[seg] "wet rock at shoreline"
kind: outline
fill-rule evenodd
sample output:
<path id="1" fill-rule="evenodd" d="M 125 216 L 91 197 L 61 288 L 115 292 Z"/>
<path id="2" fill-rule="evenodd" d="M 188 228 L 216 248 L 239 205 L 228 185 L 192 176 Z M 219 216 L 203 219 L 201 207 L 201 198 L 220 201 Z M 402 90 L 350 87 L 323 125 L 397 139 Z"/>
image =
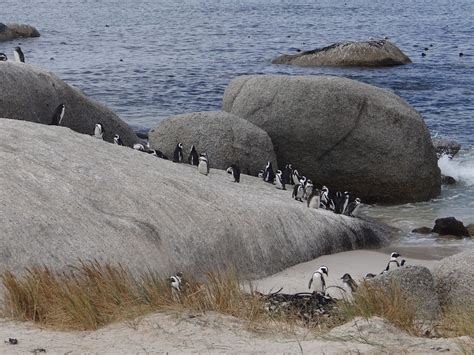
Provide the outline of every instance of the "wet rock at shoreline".
<path id="1" fill-rule="evenodd" d="M 440 218 L 435 220 L 435 225 L 432 230 L 432 232 L 436 233 L 442 236 L 450 235 L 458 237 L 468 237 L 470 236 L 469 232 L 464 225 L 463 222 L 459 221 L 454 217 L 447 217 L 445 218 Z"/>
<path id="2" fill-rule="evenodd" d="M 64 103 L 66 107 L 64 118 L 61 124 L 77 132 L 90 135 L 94 133 L 95 123 L 101 123 L 105 129 L 104 139 L 112 143 L 114 135 L 119 134 L 124 144 L 131 146 L 137 142 L 138 138 L 130 127 L 111 110 L 103 105 L 85 96 L 82 92 L 66 83 L 51 73 L 26 64 L 9 61 L 0 63 L 0 90 L 2 94 L 0 102 L 0 117 L 46 124 L 50 124 L 55 110 L 59 104 Z"/>
<path id="3" fill-rule="evenodd" d="M 426 227 L 418 227 L 420 228 L 416 228 L 411 231 L 412 233 L 423 234 L 430 234 L 432 232 L 432 228 Z"/>
<path id="4" fill-rule="evenodd" d="M 432 139 L 435 150 L 438 157 L 439 158 L 444 155 L 448 155 L 451 158 L 455 156 L 459 151 L 461 149 L 461 145 L 457 142 L 453 140 L 450 140 L 442 138 L 434 138 Z"/>
<path id="5" fill-rule="evenodd" d="M 367 84 L 344 78 L 328 76 L 294 76 L 254 75 L 239 77 L 231 81 L 225 91 L 223 102 L 223 110 L 244 118 L 265 130 L 272 139 L 280 168 L 290 163 L 315 183 L 327 185 L 333 191 L 349 191 L 367 203 L 374 202 L 399 203 L 429 200 L 440 193 L 441 179 L 436 156 L 428 129 L 420 114 L 399 97 L 390 92 Z"/>
<path id="6" fill-rule="evenodd" d="M 28 25 L 20 24 L 6 24 L 0 23 L 0 42 L 5 41 L 11 40 L 22 37 L 40 37 L 40 34 L 37 29 L 32 26 Z"/>
<path id="7" fill-rule="evenodd" d="M 451 176 L 441 175 L 441 183 L 444 185 L 452 185 L 456 184 L 456 180 L 452 177 Z"/>
<path id="8" fill-rule="evenodd" d="M 264 168 L 267 162 L 271 161 L 276 169 L 276 158 L 272 142 L 269 136 L 265 131 L 253 124 L 241 118 L 223 111 L 210 111 L 189 113 L 171 117 L 162 121 L 150 131 L 150 142 L 152 146 L 163 151 L 167 156 L 172 156 L 177 143 L 182 142 L 184 146 L 186 159 L 192 144 L 196 146 L 198 152 L 208 152 L 211 168 L 225 169 L 234 164 L 239 165 L 241 172 L 250 175 L 256 175 L 260 169 Z"/>
<path id="9" fill-rule="evenodd" d="M 474 224 L 469 224 L 466 228 L 468 231 L 471 237 L 474 237 Z"/>
<path id="10" fill-rule="evenodd" d="M 292 55 L 283 55 L 273 60 L 272 64 L 288 64 L 302 66 L 357 66 L 380 67 L 401 65 L 411 63 L 411 61 L 398 47 L 391 42 L 386 40 L 371 40 L 362 42 L 343 42 L 334 44 L 323 48 L 307 51 Z"/>

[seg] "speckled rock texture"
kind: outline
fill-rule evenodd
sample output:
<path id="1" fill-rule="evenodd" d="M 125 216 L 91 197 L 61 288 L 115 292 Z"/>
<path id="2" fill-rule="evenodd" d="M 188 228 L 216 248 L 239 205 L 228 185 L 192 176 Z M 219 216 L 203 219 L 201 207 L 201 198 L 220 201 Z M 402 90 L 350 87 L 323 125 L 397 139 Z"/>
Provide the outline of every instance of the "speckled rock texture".
<path id="1" fill-rule="evenodd" d="M 6 24 L 0 23 L 0 42 L 5 41 L 16 39 L 22 37 L 40 37 L 39 31 L 34 27 L 29 25 L 21 24 Z"/>

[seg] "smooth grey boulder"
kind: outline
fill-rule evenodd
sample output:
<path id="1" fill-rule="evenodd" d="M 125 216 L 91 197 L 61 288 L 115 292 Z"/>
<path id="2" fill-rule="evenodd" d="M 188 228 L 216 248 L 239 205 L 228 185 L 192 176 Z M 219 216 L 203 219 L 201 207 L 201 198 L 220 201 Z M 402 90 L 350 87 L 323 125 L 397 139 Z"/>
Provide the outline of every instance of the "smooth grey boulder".
<path id="1" fill-rule="evenodd" d="M 211 168 L 225 169 L 234 164 L 238 164 L 243 174 L 255 175 L 270 161 L 276 166 L 276 158 L 271 139 L 265 131 L 253 124 L 237 116 L 221 111 L 212 111 L 210 112 L 194 112 L 171 117 L 162 121 L 149 132 L 150 144 L 171 157 L 178 142 L 182 142 L 185 150 L 184 154 L 186 162 L 191 146 L 195 145 L 198 153 L 207 152 L 210 160 Z"/>
<path id="2" fill-rule="evenodd" d="M 449 307 L 451 306 L 463 308 L 464 307 L 474 307 L 474 250 L 469 250 L 443 259 L 434 265 L 431 269 L 435 282 L 436 289 L 441 305 Z"/>
<path id="3" fill-rule="evenodd" d="M 40 34 L 38 30 L 32 26 L 28 25 L 20 24 L 10 24 L 6 25 L 0 22 L 0 42 L 14 39 L 22 37 L 40 37 Z"/>
<path id="4" fill-rule="evenodd" d="M 417 318 L 425 320 L 429 320 L 438 319 L 441 314 L 441 307 L 436 292 L 433 276 L 428 268 L 421 266 L 410 266 L 404 266 L 377 276 L 367 282 L 380 285 L 386 288 L 390 291 L 395 287 L 399 289 L 402 297 L 409 301 L 415 309 Z"/>
<path id="5" fill-rule="evenodd" d="M 292 199 L 290 191 L 282 191 L 256 177 L 241 175 L 241 183 L 234 183 L 225 171 L 212 169 L 207 177 L 198 173 L 196 167 L 185 164 L 176 164 L 130 148 L 107 143 L 90 136 L 78 134 L 64 127 L 39 125 L 30 122 L 0 119 L 0 244 L 0 269 L 6 268 L 17 271 L 33 264 L 46 264 L 58 269 L 77 263 L 77 259 L 119 262 L 137 271 L 149 267 L 166 275 L 179 270 L 196 274 L 232 265 L 245 277 L 259 277 L 274 273 L 300 262 L 310 260 L 321 255 L 359 248 L 378 247 L 386 243 L 390 231 L 386 226 L 321 210 L 313 210 Z"/>
<path id="6" fill-rule="evenodd" d="M 225 91 L 222 106 L 223 110 L 244 118 L 265 130 L 271 137 L 280 167 L 290 163 L 317 184 L 326 185 L 333 191 L 349 191 L 366 203 L 375 202 L 398 203 L 427 200 L 440 194 L 440 172 L 429 132 L 420 114 L 397 95 L 376 87 L 349 79 L 329 76 L 289 76 L 255 75 L 239 77 L 231 81 Z"/>
<path id="7" fill-rule="evenodd" d="M 283 55 L 273 60 L 272 64 L 288 64 L 302 66 L 353 66 L 374 67 L 393 66 L 411 63 L 411 60 L 394 44 L 387 40 L 369 40 L 371 41 L 355 42 L 351 41 L 338 43 L 329 46 L 292 55 Z"/>
<path id="8" fill-rule="evenodd" d="M 461 149 L 461 145 L 457 142 L 456 141 L 442 138 L 434 138 L 432 139 L 435 150 L 438 157 L 439 158 L 444 155 L 448 155 L 451 158 L 455 156 L 459 151 Z"/>
<path id="9" fill-rule="evenodd" d="M 105 129 L 105 139 L 111 143 L 115 134 L 119 134 L 125 145 L 131 146 L 139 140 L 131 128 L 112 111 L 103 105 L 87 97 L 80 91 L 64 82 L 51 73 L 26 64 L 9 61 L 0 63 L 0 117 L 6 117 L 11 119 L 22 120 L 46 124 L 50 124 L 55 110 L 59 104 L 64 103 L 66 108 L 62 124 L 80 133 L 93 134 L 96 123 L 101 123 Z"/>

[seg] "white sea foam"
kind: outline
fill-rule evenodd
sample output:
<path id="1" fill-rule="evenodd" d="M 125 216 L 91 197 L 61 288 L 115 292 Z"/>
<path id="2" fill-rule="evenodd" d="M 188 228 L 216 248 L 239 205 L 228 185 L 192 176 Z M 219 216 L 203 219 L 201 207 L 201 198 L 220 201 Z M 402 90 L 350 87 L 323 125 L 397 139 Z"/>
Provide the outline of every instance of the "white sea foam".
<path id="1" fill-rule="evenodd" d="M 472 154 L 468 154 L 459 158 L 455 157 L 452 159 L 445 155 L 441 157 L 438 161 L 438 165 L 443 175 L 451 176 L 461 183 L 470 186 L 474 185 L 474 158 Z"/>

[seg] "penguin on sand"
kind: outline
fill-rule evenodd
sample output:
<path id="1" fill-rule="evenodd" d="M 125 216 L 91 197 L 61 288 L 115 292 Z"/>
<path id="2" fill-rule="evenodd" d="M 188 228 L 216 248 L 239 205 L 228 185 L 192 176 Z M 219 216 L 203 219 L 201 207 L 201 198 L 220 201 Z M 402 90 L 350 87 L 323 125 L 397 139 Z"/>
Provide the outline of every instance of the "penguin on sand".
<path id="1" fill-rule="evenodd" d="M 95 124 L 94 133 L 94 137 L 98 139 L 104 139 L 105 130 L 101 124 L 100 123 L 96 123 L 98 124 Z"/>
<path id="2" fill-rule="evenodd" d="M 308 208 L 319 209 L 320 205 L 320 190 L 318 189 L 313 188 L 313 189 L 310 195 L 308 196 L 307 203 Z"/>
<path id="3" fill-rule="evenodd" d="M 194 145 L 192 145 L 188 158 L 188 163 L 191 165 L 197 166 L 199 163 L 199 156 L 196 150 Z"/>
<path id="4" fill-rule="evenodd" d="M 360 207 L 361 201 L 359 198 L 356 198 L 353 202 L 349 203 L 345 211 L 344 210 L 344 215 L 350 216 L 353 217 L 357 216 L 358 211 Z"/>
<path id="5" fill-rule="evenodd" d="M 352 295 L 352 293 L 356 292 L 356 291 L 358 287 L 357 283 L 354 281 L 350 274 L 346 273 L 341 278 L 343 283 L 343 287 L 347 294 L 348 295 Z"/>
<path id="6" fill-rule="evenodd" d="M 326 266 L 322 266 L 316 271 L 315 271 L 309 281 L 308 288 L 309 289 L 313 288 L 313 292 L 315 292 L 325 294 L 326 288 L 326 283 L 324 278 L 324 274 L 328 275 L 328 269 Z"/>
<path id="7" fill-rule="evenodd" d="M 64 117 L 65 111 L 65 105 L 63 104 L 61 104 L 57 106 L 53 114 L 52 120 L 51 121 L 49 125 L 53 125 L 60 126 Z"/>
<path id="8" fill-rule="evenodd" d="M 281 170 L 277 170 L 276 174 L 276 178 L 275 180 L 277 189 L 286 190 L 285 184 L 283 176 L 283 172 Z"/>
<path id="9" fill-rule="evenodd" d="M 199 158 L 198 168 L 198 172 L 204 175 L 208 175 L 209 173 L 209 163 L 207 153 L 202 153 Z"/>
<path id="10" fill-rule="evenodd" d="M 22 52 L 21 47 L 17 46 L 16 48 L 15 46 L 14 53 L 15 61 L 25 63 L 25 57 L 23 51 Z"/>
<path id="11" fill-rule="evenodd" d="M 182 143 L 178 143 L 176 146 L 176 147 L 173 154 L 173 162 L 181 163 L 183 160 L 183 147 Z"/>
<path id="12" fill-rule="evenodd" d="M 397 252 L 392 252 L 390 256 L 390 259 L 384 271 L 389 271 L 397 268 L 400 267 L 400 263 L 399 263 L 398 259 L 401 255 Z"/>
<path id="13" fill-rule="evenodd" d="M 232 164 L 226 171 L 233 176 L 234 182 L 239 183 L 240 181 L 240 173 L 241 175 L 240 169 L 236 164 Z"/>
<path id="14" fill-rule="evenodd" d="M 275 179 L 275 174 L 273 170 L 272 163 L 270 162 L 268 162 L 265 168 L 263 176 L 263 179 L 265 182 L 273 184 Z"/>

